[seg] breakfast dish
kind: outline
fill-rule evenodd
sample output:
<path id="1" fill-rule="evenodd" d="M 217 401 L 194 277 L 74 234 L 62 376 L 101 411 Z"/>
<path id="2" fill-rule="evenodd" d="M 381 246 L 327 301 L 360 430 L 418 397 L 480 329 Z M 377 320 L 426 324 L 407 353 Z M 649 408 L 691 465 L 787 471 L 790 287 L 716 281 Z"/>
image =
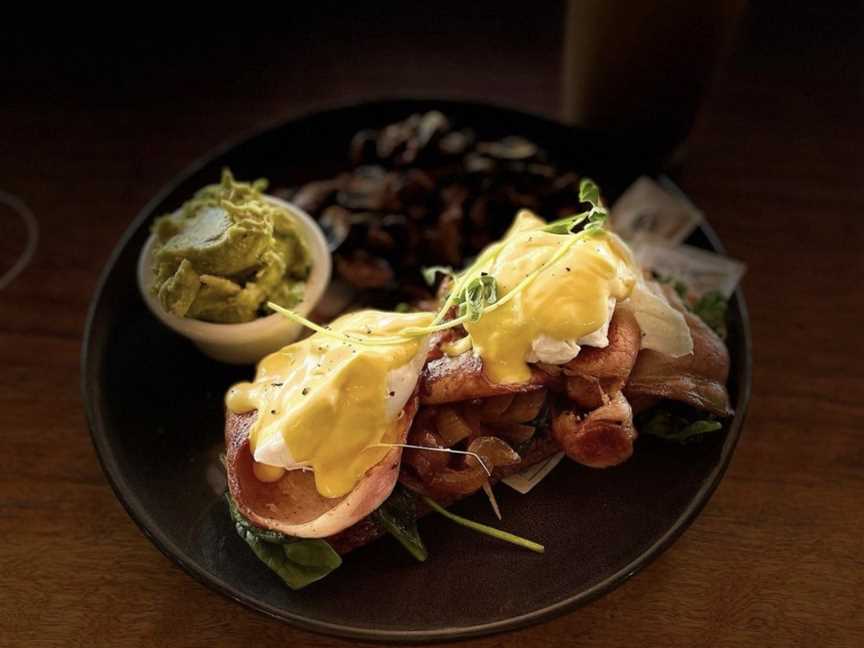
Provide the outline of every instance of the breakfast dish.
<path id="1" fill-rule="evenodd" d="M 237 507 L 226 509 L 225 394 L 231 385 L 254 379 L 253 362 L 297 339 L 296 334 L 266 350 L 251 343 L 260 337 L 255 328 L 275 322 L 301 328 L 303 324 L 266 309 L 250 322 L 227 324 L 170 316 L 146 288 L 153 264 L 146 251 L 155 219 L 174 212 L 228 167 L 243 181 L 266 176 L 271 183 L 266 195 L 292 212 L 312 261 L 305 300 L 289 310 L 326 327 L 343 314 L 367 310 L 436 314 L 442 304 L 435 294 L 448 277 L 438 272 L 433 287 L 426 283 L 421 269 L 442 264 L 463 272 L 483 249 L 502 239 L 520 209 L 528 209 L 551 222 L 580 211 L 578 186 L 581 170 L 595 176 L 615 214 L 616 198 L 642 174 L 666 185 L 651 160 L 630 155 L 635 144 L 569 128 L 550 120 L 510 109 L 458 101 L 401 100 L 371 102 L 311 113 L 288 121 L 224 148 L 188 169 L 144 207 L 111 256 L 95 294 L 87 323 L 82 356 L 82 389 L 94 445 L 110 486 L 146 539 L 201 583 L 245 606 L 309 630 L 364 640 L 409 642 L 465 638 L 522 627 L 560 615 L 618 587 L 673 544 L 711 497 L 742 433 L 751 377 L 749 323 L 742 292 L 728 280 L 703 285 L 705 263 L 694 266 L 693 279 L 667 264 L 646 263 L 628 239 L 641 267 L 651 269 L 663 293 L 681 292 L 685 309 L 723 331 L 729 358 L 728 394 L 733 416 L 724 419 L 653 393 L 656 404 L 637 412 L 637 398 L 625 389 L 637 435 L 630 458 L 609 469 L 588 468 L 565 458 L 552 470 L 560 451 L 515 474 L 503 476 L 515 466 L 497 465 L 489 482 L 502 517 L 498 520 L 484 489 L 448 504 L 443 496 L 431 494 L 430 502 L 446 504 L 439 512 L 408 488 L 410 448 L 401 448 L 400 479 L 384 503 L 349 530 L 388 528 L 385 535 L 343 552 L 332 536 L 299 542 L 250 521 Z M 470 400 L 433 404 L 420 402 L 428 370 L 445 346 L 463 332 L 429 335 L 429 352 L 417 382 L 418 407 L 409 434 L 437 409 L 470 410 Z M 389 126 L 436 111 L 446 116 L 450 130 L 437 132 L 410 163 L 400 152 L 423 142 L 418 132 Z M 723 255 L 723 246 L 703 217 L 685 237 L 686 248 Z M 296 193 L 323 179 L 340 179 L 305 208 L 311 220 L 296 208 Z M 341 309 L 319 310 L 319 287 L 346 288 Z M 460 369 L 461 379 L 438 383 L 453 392 L 487 387 Z M 217 355 L 210 345 L 241 329 L 250 333 Z M 437 153 L 454 144 L 453 131 L 473 137 L 462 153 Z M 439 452 L 453 470 L 474 464 L 470 456 Z M 364 146 L 362 159 L 350 156 L 351 139 L 363 131 Z M 445 514 L 486 526 L 482 534 L 454 524 Z M 507 442 L 527 464 L 533 460 L 515 438 Z M 190 328 L 215 327 L 217 331 L 199 339 Z M 544 385 L 547 397 L 564 398 L 566 393 Z M 314 472 L 286 470 L 285 481 Z M 418 545 L 406 521 L 417 519 Z M 414 551 L 404 551 L 393 535 L 398 533 Z M 447 450 L 468 449 L 467 438 Z M 318 241 L 317 221 L 328 236 Z M 250 412 L 235 417 L 250 425 Z M 703 291 L 720 289 L 722 300 Z M 459 258 L 444 256 L 453 246 Z"/>
<path id="2" fill-rule="evenodd" d="M 496 507 L 491 483 L 561 452 L 585 467 L 610 468 L 631 457 L 638 432 L 633 417 L 675 402 L 693 410 L 683 425 L 692 436 L 716 430 L 732 412 L 726 387 L 730 361 L 724 343 L 698 316 L 688 312 L 674 291 L 645 276 L 627 245 L 606 226 L 607 213 L 595 183 L 582 179 L 580 196 L 589 209 L 550 223 L 523 209 L 503 238 L 484 249 L 470 266 L 457 273 L 442 267 L 426 269 L 428 279 L 446 275 L 435 311 L 403 313 L 360 310 L 323 327 L 275 304 L 270 306 L 317 331 L 314 335 L 261 360 L 254 382 L 236 384 L 227 392 L 226 461 L 229 503 L 239 531 L 255 552 L 293 587 L 306 585 L 340 564 L 336 558 L 389 532 L 421 561 L 427 557 L 413 514 L 418 510 L 436 510 L 483 489 Z M 327 565 L 295 564 L 287 556 L 269 557 L 261 546 L 297 547 L 299 542 L 327 558 Z M 396 482 L 400 524 L 388 524 Z M 519 538 L 515 543 L 542 552 L 542 545 Z M 277 540 L 255 537 L 256 531 L 281 534 Z"/>

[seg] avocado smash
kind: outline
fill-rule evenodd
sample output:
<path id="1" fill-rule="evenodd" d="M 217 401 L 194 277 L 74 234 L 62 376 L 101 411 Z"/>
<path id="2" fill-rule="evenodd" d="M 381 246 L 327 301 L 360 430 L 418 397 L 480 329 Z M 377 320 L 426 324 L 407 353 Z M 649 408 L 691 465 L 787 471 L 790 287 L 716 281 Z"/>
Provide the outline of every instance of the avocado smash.
<path id="1" fill-rule="evenodd" d="M 305 282 L 310 270 L 309 253 L 297 233 L 289 211 L 266 200 L 262 194 L 267 184 L 266 180 L 258 180 L 253 183 L 236 182 L 230 171 L 225 169 L 220 184 L 205 187 L 199 191 L 177 211 L 157 219 L 152 230 L 157 239 L 154 255 L 154 289 L 163 308 L 174 315 L 219 323 L 245 323 L 265 314 L 263 306 L 268 300 L 290 309 L 302 300 Z"/>

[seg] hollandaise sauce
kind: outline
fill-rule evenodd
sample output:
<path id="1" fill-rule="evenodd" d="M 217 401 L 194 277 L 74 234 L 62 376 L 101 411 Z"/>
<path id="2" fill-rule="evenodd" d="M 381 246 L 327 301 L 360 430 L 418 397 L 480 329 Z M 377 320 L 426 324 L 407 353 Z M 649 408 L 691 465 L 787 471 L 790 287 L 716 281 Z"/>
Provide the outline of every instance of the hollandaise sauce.
<path id="1" fill-rule="evenodd" d="M 320 332 L 268 356 L 259 363 L 254 382 L 236 384 L 226 395 L 226 405 L 235 414 L 257 410 L 257 416 L 250 432 L 250 446 L 256 462 L 255 473 L 262 481 L 274 481 L 280 477 L 283 469 L 313 469 L 317 490 L 326 497 L 340 497 L 350 492 L 368 469 L 382 460 L 390 448 L 375 445 L 395 442 L 400 417 L 404 406 L 413 393 L 426 356 L 427 336 L 406 337 L 394 344 L 391 336 L 407 328 L 428 326 L 434 317 L 431 313 L 394 313 L 366 310 L 342 316 L 327 327 L 327 334 Z M 390 344 L 375 344 L 375 336 L 389 337 Z"/>
<path id="2" fill-rule="evenodd" d="M 491 381 L 499 383 L 517 383 L 530 379 L 530 370 L 526 361 L 534 341 L 542 336 L 562 341 L 576 340 L 603 327 L 609 317 L 609 298 L 622 299 L 628 297 L 636 281 L 638 269 L 628 248 L 617 236 L 605 230 L 587 235 L 558 234 L 542 231 L 546 223 L 528 211 L 522 211 L 494 254 L 478 258 L 478 266 L 469 270 L 475 274 L 486 273 L 496 279 L 498 302 L 488 307 L 478 320 L 464 323 L 475 352 L 482 358 L 485 372 Z"/>

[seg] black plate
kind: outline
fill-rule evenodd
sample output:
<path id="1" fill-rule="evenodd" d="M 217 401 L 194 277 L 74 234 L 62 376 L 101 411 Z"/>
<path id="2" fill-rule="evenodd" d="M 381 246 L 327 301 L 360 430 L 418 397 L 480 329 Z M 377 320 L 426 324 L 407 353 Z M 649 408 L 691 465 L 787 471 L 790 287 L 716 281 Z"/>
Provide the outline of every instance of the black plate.
<path id="1" fill-rule="evenodd" d="M 222 448 L 223 392 L 232 382 L 251 377 L 252 368 L 231 368 L 206 359 L 188 342 L 161 326 L 144 306 L 136 288 L 135 265 L 150 219 L 179 205 L 194 189 L 216 180 L 220 169 L 228 164 L 240 178 L 267 176 L 279 185 L 326 177 L 347 166 L 347 144 L 355 131 L 399 120 L 414 112 L 437 108 L 486 137 L 520 134 L 538 142 L 560 160 L 596 178 L 612 198 L 642 172 L 653 172 L 651 162 L 605 136 L 575 131 L 549 120 L 508 109 L 460 102 L 402 100 L 371 103 L 319 112 L 276 126 L 217 153 L 197 164 L 154 199 L 134 221 L 108 262 L 91 307 L 82 358 L 83 390 L 94 444 L 111 485 L 133 519 L 158 548 L 203 583 L 255 609 L 315 631 L 353 637 L 384 640 L 431 640 L 472 636 L 525 626 L 573 609 L 616 587 L 668 547 L 697 515 L 721 479 L 742 428 L 750 387 L 750 337 L 746 310 L 740 290 L 732 300 L 729 342 L 732 361 L 731 396 L 737 414 L 726 432 L 685 448 L 640 438 L 634 457 L 618 469 L 599 471 L 564 462 L 527 497 L 499 486 L 499 500 L 507 529 L 545 543 L 546 555 L 536 555 L 470 532 L 434 515 L 419 523 L 431 557 L 418 565 L 388 537 L 352 553 L 337 572 L 304 590 L 293 593 L 260 563 L 233 531 L 221 493 L 224 483 L 217 457 Z M 454 509 L 474 519 L 493 522 L 485 497 L 474 497 Z M 689 243 L 723 251 L 716 236 L 706 224 Z"/>

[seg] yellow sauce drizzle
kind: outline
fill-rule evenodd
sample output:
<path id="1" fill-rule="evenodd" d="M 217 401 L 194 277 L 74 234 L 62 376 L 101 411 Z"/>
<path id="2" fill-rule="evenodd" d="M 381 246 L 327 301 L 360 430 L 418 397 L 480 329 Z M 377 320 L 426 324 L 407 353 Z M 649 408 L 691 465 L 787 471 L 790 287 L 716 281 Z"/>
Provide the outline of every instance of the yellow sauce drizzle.
<path id="1" fill-rule="evenodd" d="M 282 441 L 294 462 L 314 469 L 317 490 L 326 497 L 340 497 L 350 492 L 370 467 L 380 462 L 390 449 L 369 445 L 396 442 L 397 420 L 402 408 L 395 409 L 393 400 L 412 392 L 425 359 L 427 337 L 407 338 L 404 343 L 383 345 L 352 344 L 317 333 L 266 357 L 259 363 L 255 381 L 235 385 L 226 394 L 226 405 L 232 412 L 240 413 L 257 410 L 256 419 L 250 430 L 250 443 L 253 454 L 262 444 Z M 391 313 L 376 311 L 361 311 L 340 317 L 329 326 L 332 331 L 370 336 L 391 335 L 407 327 L 429 325 L 433 317 L 431 313 Z M 256 464 L 256 474 L 263 482 L 277 479 L 282 475 L 270 466 Z M 395 374 L 401 375 L 401 387 L 393 388 Z"/>
<path id="2" fill-rule="evenodd" d="M 629 295 L 635 283 L 638 269 L 628 249 L 614 234 L 605 231 L 594 235 L 576 237 L 549 233 L 541 230 L 545 223 L 531 212 L 523 211 L 518 216 L 494 258 L 475 270 L 485 271 L 497 280 L 499 306 L 488 309 L 478 321 L 465 323 L 465 327 L 471 337 L 474 350 L 483 360 L 485 372 L 491 381 L 499 383 L 515 383 L 527 381 L 531 374 L 525 359 L 531 350 L 533 341 L 542 335 L 558 340 L 576 340 L 602 327 L 608 317 L 609 298 L 624 299 Z M 535 278 L 509 300 L 504 299 L 508 293 L 530 274 L 545 265 Z"/>
<path id="3" fill-rule="evenodd" d="M 350 492 L 369 469 L 383 459 L 389 449 L 386 445 L 396 442 L 396 430 L 403 403 L 414 388 L 425 358 L 429 326 L 443 327 L 442 318 L 452 302 L 452 295 L 438 314 L 362 311 L 343 316 L 307 339 L 288 346 L 260 361 L 254 382 L 237 384 L 226 394 L 226 404 L 235 414 L 257 410 L 257 417 L 250 430 L 250 445 L 255 458 L 254 473 L 262 482 L 278 481 L 287 468 L 307 467 L 314 470 L 317 490 L 325 497 L 341 497 Z M 546 222 L 525 209 L 519 213 L 505 238 L 486 249 L 462 275 L 464 282 L 485 273 L 496 278 L 498 299 L 476 321 L 463 324 L 469 335 L 446 349 L 453 354 L 471 348 L 482 358 L 486 374 L 494 383 L 526 382 L 532 374 L 526 361 L 534 341 L 542 336 L 563 341 L 574 341 L 603 327 L 607 319 L 610 298 L 620 300 L 630 296 L 639 270 L 627 246 L 613 233 L 604 230 L 594 234 L 564 235 L 541 231 Z M 256 455 L 256 448 L 264 448 L 266 457 Z"/>

